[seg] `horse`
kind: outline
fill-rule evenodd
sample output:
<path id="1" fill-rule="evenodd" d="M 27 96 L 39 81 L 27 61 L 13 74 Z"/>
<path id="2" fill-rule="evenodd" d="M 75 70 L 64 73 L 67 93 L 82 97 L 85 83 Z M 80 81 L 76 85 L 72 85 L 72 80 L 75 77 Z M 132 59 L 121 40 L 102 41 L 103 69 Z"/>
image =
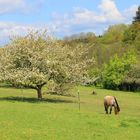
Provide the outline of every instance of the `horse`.
<path id="1" fill-rule="evenodd" d="M 112 107 L 114 107 L 114 112 L 116 116 L 120 111 L 120 108 L 116 98 L 113 96 L 105 96 L 104 99 L 104 107 L 107 115 L 108 113 L 108 109 L 110 106 L 110 115 L 112 111 Z"/>

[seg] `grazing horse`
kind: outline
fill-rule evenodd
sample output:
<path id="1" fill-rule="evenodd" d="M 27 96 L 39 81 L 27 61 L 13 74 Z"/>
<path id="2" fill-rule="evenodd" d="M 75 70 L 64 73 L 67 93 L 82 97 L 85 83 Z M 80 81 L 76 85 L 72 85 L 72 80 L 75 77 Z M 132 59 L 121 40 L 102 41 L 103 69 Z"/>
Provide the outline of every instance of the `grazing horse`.
<path id="1" fill-rule="evenodd" d="M 114 107 L 115 116 L 116 115 L 119 113 L 120 109 L 119 105 L 118 104 L 117 99 L 113 96 L 105 96 L 104 99 L 104 105 L 106 113 L 107 115 L 108 113 L 108 109 L 110 106 L 110 115 L 112 111 L 112 107 Z"/>

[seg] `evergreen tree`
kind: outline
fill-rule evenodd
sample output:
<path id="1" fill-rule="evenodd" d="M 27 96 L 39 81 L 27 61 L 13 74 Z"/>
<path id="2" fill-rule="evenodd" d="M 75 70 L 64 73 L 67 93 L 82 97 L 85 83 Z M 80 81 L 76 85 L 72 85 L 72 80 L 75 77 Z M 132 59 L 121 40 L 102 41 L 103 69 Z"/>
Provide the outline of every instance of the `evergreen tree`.
<path id="1" fill-rule="evenodd" d="M 140 5 L 138 8 L 138 11 L 136 11 L 136 17 L 134 17 L 134 19 L 133 23 L 140 22 Z"/>

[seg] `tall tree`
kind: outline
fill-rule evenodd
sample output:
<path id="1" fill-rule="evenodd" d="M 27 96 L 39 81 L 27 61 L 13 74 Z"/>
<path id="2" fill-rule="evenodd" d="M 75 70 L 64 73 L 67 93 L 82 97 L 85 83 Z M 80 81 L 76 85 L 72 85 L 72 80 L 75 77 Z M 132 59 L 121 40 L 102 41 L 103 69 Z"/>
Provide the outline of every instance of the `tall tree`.
<path id="1" fill-rule="evenodd" d="M 125 30 L 123 40 L 122 38 L 123 42 L 124 42 L 128 44 L 134 44 L 138 49 L 139 51 L 140 46 L 139 48 L 140 44 L 140 5 L 138 8 L 138 11 L 136 11 L 136 16 L 135 16 L 133 21 L 131 25 L 130 25 L 128 29 Z"/>
<path id="2" fill-rule="evenodd" d="M 134 19 L 133 23 L 140 22 L 140 5 L 138 8 L 138 11 L 136 11 L 136 17 L 135 15 Z"/>
<path id="3" fill-rule="evenodd" d="M 51 37 L 46 36 L 46 34 L 35 33 L 31 33 L 24 37 L 20 37 L 15 39 L 9 44 L 0 51 L 1 55 L 0 60 L 0 81 L 6 82 L 11 84 L 16 87 L 21 86 L 35 89 L 37 92 L 38 98 L 42 98 L 42 91 L 41 93 L 42 88 L 48 81 L 52 79 L 53 80 L 57 83 L 75 83 L 79 82 L 82 77 L 86 72 L 87 67 L 90 62 L 91 62 L 87 56 L 87 52 L 86 48 L 82 46 L 78 46 L 72 49 L 68 46 L 62 46 L 61 43 L 56 40 L 51 38 Z"/>

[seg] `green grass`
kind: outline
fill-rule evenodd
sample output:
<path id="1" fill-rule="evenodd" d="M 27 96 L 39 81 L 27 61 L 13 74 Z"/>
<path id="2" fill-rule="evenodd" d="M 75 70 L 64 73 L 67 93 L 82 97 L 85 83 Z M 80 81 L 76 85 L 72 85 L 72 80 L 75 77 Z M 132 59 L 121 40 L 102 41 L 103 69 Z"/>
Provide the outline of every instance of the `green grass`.
<path id="1" fill-rule="evenodd" d="M 140 138 L 140 93 L 132 93 L 116 91 L 107 90 L 99 89 L 94 89 L 97 93 L 97 95 L 92 95 L 93 87 L 79 87 L 81 100 L 81 109 L 79 112 L 78 108 L 77 97 L 68 97 L 49 95 L 44 95 L 44 100 L 40 101 L 36 100 L 36 91 L 32 90 L 24 90 L 8 88 L 0 88 L 0 140 L 139 140 Z M 114 113 L 110 115 L 106 115 L 104 111 L 103 104 L 103 99 L 105 95 L 114 95 L 118 100 L 121 110 L 120 115 L 114 115 Z M 74 90 L 73 93 L 77 93 Z"/>

